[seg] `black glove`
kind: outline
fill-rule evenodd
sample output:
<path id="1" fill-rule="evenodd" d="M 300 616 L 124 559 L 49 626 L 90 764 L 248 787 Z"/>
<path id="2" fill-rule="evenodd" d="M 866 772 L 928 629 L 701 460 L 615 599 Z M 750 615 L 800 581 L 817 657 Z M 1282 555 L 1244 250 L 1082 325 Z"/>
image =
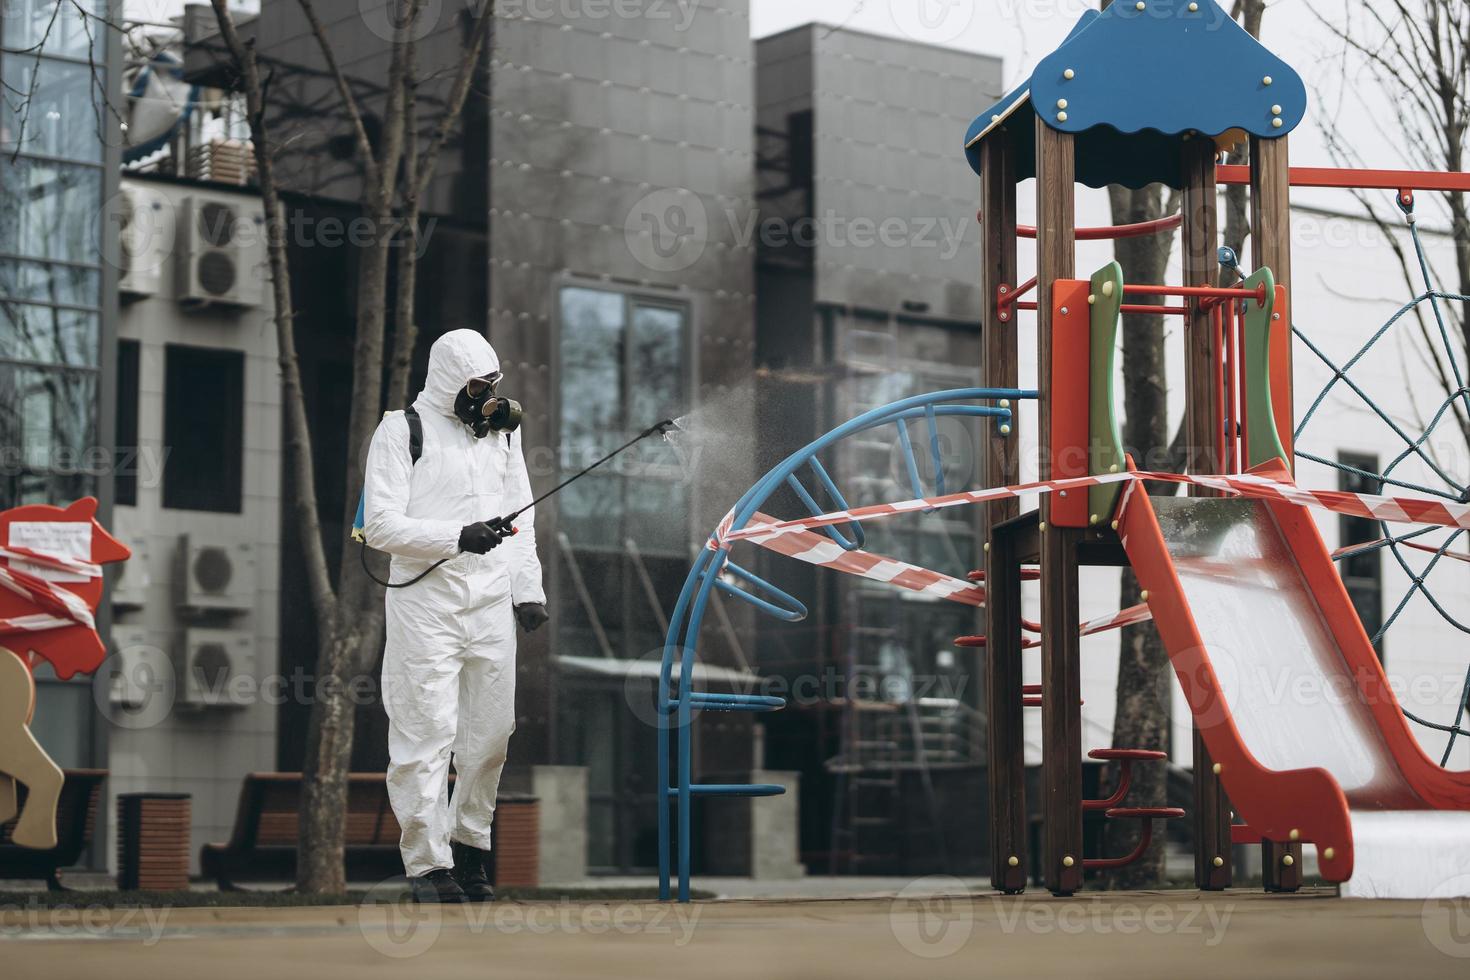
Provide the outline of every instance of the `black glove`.
<path id="1" fill-rule="evenodd" d="M 483 555 L 499 545 L 503 539 L 503 535 L 492 528 L 485 522 L 479 522 L 465 526 L 462 530 L 458 542 L 461 551 Z"/>
<path id="2" fill-rule="evenodd" d="M 534 632 L 549 621 L 549 615 L 544 605 L 540 603 L 525 603 L 514 606 L 514 614 L 521 628 L 527 632 Z"/>

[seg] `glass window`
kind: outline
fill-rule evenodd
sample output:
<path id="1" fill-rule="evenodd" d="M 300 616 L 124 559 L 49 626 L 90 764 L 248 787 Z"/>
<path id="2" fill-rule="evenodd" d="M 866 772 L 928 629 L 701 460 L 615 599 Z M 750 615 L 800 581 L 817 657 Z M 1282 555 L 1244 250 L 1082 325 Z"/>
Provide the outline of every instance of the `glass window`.
<path id="1" fill-rule="evenodd" d="M 100 52 L 105 27 L 94 17 L 100 14 L 106 0 L 78 0 L 59 3 L 55 0 L 6 0 L 1 6 L 5 15 L 0 26 L 0 40 L 5 48 L 24 51 L 43 51 L 47 54 L 84 59 L 93 47 Z M 83 11 L 93 15 L 90 19 Z"/>
<path id="2" fill-rule="evenodd" d="M 659 419 L 677 416 L 687 410 L 687 308 L 615 292 L 570 286 L 561 292 L 561 464 L 568 473 L 589 465 Z M 672 450 L 659 440 L 648 440 L 617 462 L 612 470 L 581 480 L 563 492 L 559 513 L 569 536 L 581 547 L 619 548 L 630 534 L 651 550 L 682 553 L 687 539 L 687 498 L 684 475 Z"/>
<path id="3" fill-rule="evenodd" d="M 98 307 L 100 299 L 100 275 L 96 269 L 39 262 L 0 260 L 0 296 L 12 300 L 77 306 Z"/>
<path id="4" fill-rule="evenodd" d="M 616 446 L 622 431 L 622 398 L 624 322 L 625 299 L 621 294 L 580 288 L 569 288 L 562 291 L 561 369 L 563 453 L 588 454 L 588 459 L 564 458 L 564 466 L 574 469 L 585 466 Z"/>
<path id="5" fill-rule="evenodd" d="M 24 503 L 64 503 L 93 492 L 96 474 L 107 462 L 99 456 L 95 431 L 96 376 L 93 372 L 48 369 L 0 363 L 0 455 L 0 506 L 9 507 Z"/>
<path id="6" fill-rule="evenodd" d="M 98 313 L 0 300 L 0 352 L 9 359 L 91 367 L 97 366 L 99 318 Z"/>
<path id="7" fill-rule="evenodd" d="M 12 163 L 7 157 L 0 169 L 0 199 L 7 203 L 0 211 L 0 251 L 30 257 L 55 259 L 95 265 L 100 258 L 97 246 L 97 234 L 102 172 L 94 167 L 46 162 L 19 158 Z"/>
<path id="8" fill-rule="evenodd" d="M 114 478 L 115 503 L 127 505 L 137 505 L 138 459 L 141 346 L 138 341 L 123 339 L 117 342 L 117 384 L 116 393 Z"/>
<path id="9" fill-rule="evenodd" d="M 0 150 L 97 163 L 102 159 L 103 138 L 99 130 L 102 121 L 94 102 L 95 84 L 90 65 L 17 55 L 3 58 L 3 84 L 0 88 Z"/>
<path id="10" fill-rule="evenodd" d="M 558 527 L 575 549 L 564 552 L 558 599 L 558 641 L 563 652 L 587 656 L 639 657 L 662 644 L 661 597 L 668 594 L 650 586 L 664 578 L 663 564 L 686 568 L 690 543 L 688 481 L 671 447 L 651 438 L 612 464 L 567 487 L 558 500 Z M 568 286 L 560 294 L 561 462 L 564 476 L 591 463 L 661 419 L 679 416 L 687 410 L 688 308 L 613 291 Z"/>
<path id="11" fill-rule="evenodd" d="M 1383 627 L 1382 549 L 1372 549 L 1347 557 L 1339 563 L 1339 571 L 1366 633 L 1373 639 Z M 1384 536 L 1377 521 L 1343 514 L 1338 519 L 1341 548 L 1379 541 Z M 1338 472 L 1340 489 L 1352 493 L 1378 494 L 1382 492 L 1382 484 L 1378 481 L 1345 469 Z M 1339 462 L 1344 466 L 1370 474 L 1378 472 L 1380 463 L 1376 456 L 1344 453 L 1339 455 Z M 1384 643 L 1380 640 L 1374 644 L 1380 659 L 1384 656 Z"/>
<path id="12" fill-rule="evenodd" d="M 237 351 L 169 345 L 165 349 L 165 444 L 168 448 L 163 477 L 163 504 L 165 508 L 233 513 L 241 511 L 243 472 L 244 353 Z"/>

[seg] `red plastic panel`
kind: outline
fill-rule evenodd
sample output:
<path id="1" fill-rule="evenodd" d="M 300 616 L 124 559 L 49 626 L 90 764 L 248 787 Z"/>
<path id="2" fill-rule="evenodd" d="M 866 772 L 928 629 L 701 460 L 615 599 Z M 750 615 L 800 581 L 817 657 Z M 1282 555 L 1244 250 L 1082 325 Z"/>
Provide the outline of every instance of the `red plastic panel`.
<path id="1" fill-rule="evenodd" d="M 1089 419 L 1091 338 L 1090 309 L 1087 300 L 1091 284 L 1078 280 L 1057 280 L 1053 294 L 1053 331 L 1050 397 L 1051 401 L 1051 479 L 1060 479 L 1087 476 L 1089 467 Z M 1089 499 L 1084 489 L 1053 496 L 1051 511 L 1051 521 L 1061 527 L 1084 528 L 1089 525 Z"/>

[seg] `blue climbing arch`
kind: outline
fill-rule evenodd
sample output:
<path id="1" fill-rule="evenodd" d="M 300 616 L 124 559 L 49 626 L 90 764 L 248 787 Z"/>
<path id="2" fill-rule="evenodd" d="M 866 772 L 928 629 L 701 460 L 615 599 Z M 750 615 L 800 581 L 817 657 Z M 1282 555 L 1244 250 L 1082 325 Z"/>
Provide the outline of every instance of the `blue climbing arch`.
<path id="1" fill-rule="evenodd" d="M 785 787 L 773 784 L 697 784 L 693 782 L 691 732 L 696 711 L 775 711 L 785 706 L 782 697 L 693 691 L 693 673 L 700 633 L 708 603 L 715 589 L 748 603 L 764 613 L 786 622 L 800 622 L 808 613 L 803 603 L 730 560 L 730 546 L 713 537 L 692 564 L 670 619 L 656 692 L 660 899 L 670 899 L 675 830 L 679 902 L 689 902 L 692 797 L 747 797 L 781 795 Z M 962 489 L 945 487 L 938 422 L 941 417 L 967 417 L 987 420 L 1008 435 L 1015 401 L 1038 398 L 1036 391 L 966 388 L 909 397 L 872 410 L 828 432 L 770 470 L 743 495 L 732 510 L 729 531 L 743 530 L 772 495 L 787 487 L 815 515 L 825 512 L 802 476 L 809 472 L 834 510 L 848 510 L 847 502 L 819 458 L 821 453 L 853 435 L 892 426 L 914 499 Z M 933 467 L 934 486 L 924 486 L 909 425 L 922 422 Z M 822 528 L 835 544 L 849 551 L 863 548 L 865 536 L 860 522 Z M 675 752 L 671 774 L 670 739 L 673 735 Z"/>

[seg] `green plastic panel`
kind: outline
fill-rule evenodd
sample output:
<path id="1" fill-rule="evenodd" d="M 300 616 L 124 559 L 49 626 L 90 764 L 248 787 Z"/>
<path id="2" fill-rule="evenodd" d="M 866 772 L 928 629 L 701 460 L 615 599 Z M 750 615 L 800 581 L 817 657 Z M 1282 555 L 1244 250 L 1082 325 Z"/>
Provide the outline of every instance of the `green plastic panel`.
<path id="1" fill-rule="evenodd" d="M 1253 300 L 1247 301 L 1244 344 L 1245 384 L 1245 419 L 1247 439 L 1247 467 L 1254 467 L 1275 459 L 1287 460 L 1277 428 L 1271 393 L 1271 334 L 1278 324 L 1274 319 L 1276 291 L 1274 275 L 1270 269 L 1262 268 L 1244 282 L 1243 288 L 1255 290 L 1265 287 L 1266 301 L 1264 305 Z"/>
<path id="2" fill-rule="evenodd" d="M 1089 440 L 1090 472 L 1097 475 L 1120 471 L 1126 464 L 1116 409 L 1115 390 L 1118 327 L 1123 297 L 1123 272 L 1118 262 L 1112 262 L 1092 276 L 1089 303 L 1091 307 Z M 1113 484 L 1089 488 L 1089 523 L 1099 523 L 1112 517 L 1121 485 Z"/>

